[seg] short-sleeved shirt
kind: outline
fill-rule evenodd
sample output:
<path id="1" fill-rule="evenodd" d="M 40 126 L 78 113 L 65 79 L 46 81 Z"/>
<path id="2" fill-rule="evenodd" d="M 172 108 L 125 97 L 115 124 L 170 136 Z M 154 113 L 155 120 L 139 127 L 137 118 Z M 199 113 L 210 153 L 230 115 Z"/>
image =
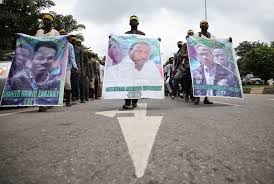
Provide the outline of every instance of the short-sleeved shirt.
<path id="1" fill-rule="evenodd" d="M 44 31 L 44 29 L 39 29 L 36 34 L 35 36 L 37 37 L 52 36 L 60 36 L 59 32 L 57 30 L 53 29 L 51 29 L 51 31 L 45 34 Z"/>

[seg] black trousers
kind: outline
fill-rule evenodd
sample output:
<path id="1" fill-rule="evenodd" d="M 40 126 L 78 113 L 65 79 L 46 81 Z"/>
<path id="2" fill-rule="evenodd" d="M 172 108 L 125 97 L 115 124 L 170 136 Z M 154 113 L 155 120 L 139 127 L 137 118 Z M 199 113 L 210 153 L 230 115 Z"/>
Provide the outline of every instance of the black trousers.
<path id="1" fill-rule="evenodd" d="M 80 79 L 80 99 L 83 100 L 87 99 L 88 97 L 89 92 L 88 89 L 88 82 L 89 82 L 88 78 L 84 77 L 86 76 L 81 76 Z"/>
<path id="2" fill-rule="evenodd" d="M 75 101 L 75 99 L 79 99 L 79 88 L 80 78 L 80 74 L 76 73 L 71 73 L 71 81 L 72 93 L 72 97 Z"/>
<path id="3" fill-rule="evenodd" d="M 125 105 L 130 106 L 132 104 L 137 104 L 138 100 L 139 99 L 125 99 Z"/>

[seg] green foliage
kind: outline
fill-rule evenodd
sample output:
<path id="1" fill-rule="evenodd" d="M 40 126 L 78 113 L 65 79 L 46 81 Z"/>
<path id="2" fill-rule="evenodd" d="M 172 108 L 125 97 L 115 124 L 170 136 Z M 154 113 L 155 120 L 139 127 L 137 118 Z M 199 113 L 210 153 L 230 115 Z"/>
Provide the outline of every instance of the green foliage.
<path id="1" fill-rule="evenodd" d="M 0 12 L 0 50 L 15 50 L 15 44 L 16 38 L 15 33 L 22 33 L 34 36 L 40 25 L 39 19 L 42 12 L 45 8 L 49 8 L 55 5 L 53 0 L 9 0 L 5 0 L 0 6 L 1 11 Z M 53 26 L 56 30 L 65 29 L 69 33 L 73 31 L 78 31 L 86 28 L 83 24 L 78 24 L 76 20 L 74 19 L 72 15 L 66 15 L 66 16 L 52 12 L 55 16 L 54 24 Z M 83 35 L 79 35 L 79 39 L 84 40 Z"/>
<path id="2" fill-rule="evenodd" d="M 65 29 L 67 33 L 70 33 L 74 31 L 78 31 L 86 28 L 85 27 L 83 24 L 78 24 L 78 22 L 74 19 L 72 15 L 66 15 L 58 14 L 54 12 L 49 12 L 55 16 L 55 19 L 53 23 L 53 27 L 57 30 Z M 83 36 L 78 39 L 81 39 L 83 42 Z"/>
<path id="3" fill-rule="evenodd" d="M 9 0 L 5 0 L 1 5 L 0 10 L 1 8 L 0 15 L 0 49 L 6 50 L 10 49 L 14 49 L 15 45 L 15 33 L 23 33 L 31 35 L 34 35 L 37 30 L 39 25 L 38 18 L 41 10 L 48 8 L 55 5 L 52 0 L 19 0 L 13 1 Z"/>
<path id="4" fill-rule="evenodd" d="M 244 75 L 248 73 L 252 73 L 256 76 L 260 77 L 264 80 L 268 80 L 270 78 L 274 77 L 274 48 L 273 46 L 274 42 L 273 42 L 269 45 L 263 42 L 262 43 L 258 42 L 252 42 L 243 41 L 245 42 L 241 42 L 239 46 L 234 50 L 236 50 L 236 54 L 240 57 L 237 62 L 238 62 L 238 64 L 241 75 Z"/>

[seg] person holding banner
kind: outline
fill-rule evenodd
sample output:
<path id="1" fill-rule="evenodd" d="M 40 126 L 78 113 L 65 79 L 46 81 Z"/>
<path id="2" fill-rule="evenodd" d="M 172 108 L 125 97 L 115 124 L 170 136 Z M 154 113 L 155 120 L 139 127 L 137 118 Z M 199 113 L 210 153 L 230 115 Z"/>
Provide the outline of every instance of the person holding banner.
<path id="1" fill-rule="evenodd" d="M 38 30 L 35 36 L 37 37 L 54 36 L 60 36 L 60 34 L 57 30 L 53 29 L 53 24 L 54 16 L 48 13 L 44 13 L 42 16 L 43 26 L 43 28 Z M 48 107 L 40 106 L 39 108 L 39 112 L 44 112 L 46 111 Z"/>
<path id="2" fill-rule="evenodd" d="M 52 15 L 48 13 L 44 13 L 42 16 L 43 26 L 43 28 L 38 30 L 35 36 L 37 37 L 50 36 L 58 36 L 60 35 L 58 31 L 54 29 L 53 28 L 52 26 L 54 18 L 53 15 Z"/>
<path id="3" fill-rule="evenodd" d="M 130 18 L 130 22 L 129 25 L 131 26 L 131 30 L 124 33 L 127 34 L 134 34 L 145 35 L 145 33 L 139 30 L 138 31 L 139 19 L 136 15 L 132 15 Z M 132 109 L 136 107 L 137 107 L 137 105 L 138 99 L 125 99 L 125 104 L 123 105 L 123 109 Z"/>
<path id="4" fill-rule="evenodd" d="M 200 63 L 200 67 L 193 72 L 193 85 L 197 85 L 204 84 L 210 86 L 230 86 L 230 79 L 232 79 L 225 74 L 229 71 L 224 67 L 229 67 L 227 62 L 224 57 L 220 58 L 219 56 L 221 52 L 218 48 L 216 50 L 210 48 L 205 45 L 201 44 L 195 45 L 198 56 Z M 195 36 L 200 37 L 202 37 L 208 39 L 215 39 L 215 38 L 212 34 L 208 32 L 208 28 L 209 26 L 207 21 L 203 19 L 200 23 L 201 32 L 200 32 Z M 198 94 L 202 96 L 205 96 L 204 100 L 204 104 L 213 104 L 213 102 L 210 102 L 206 96 L 216 96 L 216 91 L 211 89 L 196 89 L 195 94 Z M 195 104 L 199 104 L 200 100 L 200 97 L 196 97 L 195 96 L 194 101 Z M 228 41 L 232 43 L 232 38 L 230 37 Z M 215 50 L 215 55 L 214 56 L 214 52 Z"/>
<path id="5" fill-rule="evenodd" d="M 209 32 L 208 31 L 209 25 L 207 21 L 206 20 L 202 20 L 200 23 L 201 32 L 200 32 L 195 36 L 209 38 L 209 39 L 213 39 L 216 37 L 214 36 Z M 209 101 L 207 96 L 206 98 L 205 96 L 204 100 L 204 104 L 213 104 L 213 102 Z M 198 105 L 200 101 L 200 97 L 195 97 L 194 100 L 194 104 Z M 204 54 L 209 54 L 210 57 L 212 55 L 213 58 L 212 52 L 211 54 L 211 51 Z M 201 56 L 203 57 L 206 56 L 202 54 Z M 210 67 L 212 65 L 209 63 L 208 63 Z M 211 67 L 209 68 L 213 69 Z M 208 75 L 206 76 L 211 76 L 209 75 Z M 207 78 L 210 79 L 210 77 Z M 205 49 L 204 51 L 206 51 Z M 209 74 L 208 72 L 207 74 Z M 212 76 L 211 77 L 212 79 Z"/>

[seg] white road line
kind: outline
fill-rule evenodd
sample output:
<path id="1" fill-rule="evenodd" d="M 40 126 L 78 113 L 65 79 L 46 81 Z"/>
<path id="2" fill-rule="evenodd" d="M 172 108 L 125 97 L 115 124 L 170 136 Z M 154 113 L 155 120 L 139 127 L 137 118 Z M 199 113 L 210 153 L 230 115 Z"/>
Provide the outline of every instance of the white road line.
<path id="1" fill-rule="evenodd" d="M 163 116 L 146 116 L 147 104 L 143 104 L 139 103 L 137 108 L 133 110 L 125 111 L 121 111 L 117 110 L 111 111 L 97 112 L 96 114 L 102 115 L 113 118 L 116 114 L 121 113 L 134 113 L 134 117 L 117 117 L 129 151 L 129 153 L 132 159 L 133 163 L 135 167 L 135 173 L 138 178 L 140 178 L 144 175 L 148 162 L 149 156 L 151 151 L 158 131 L 162 120 Z"/>
<path id="2" fill-rule="evenodd" d="M 274 99 L 269 99 L 267 100 L 274 101 Z"/>
<path id="3" fill-rule="evenodd" d="M 241 106 L 243 105 L 229 103 L 221 102 L 212 101 L 215 102 L 213 103 L 226 105 L 235 106 Z"/>
<path id="4" fill-rule="evenodd" d="M 33 107 L 32 109 L 28 109 L 14 112 L 10 113 L 0 114 L 0 117 L 8 116 L 20 113 L 27 112 L 35 110 Z"/>

